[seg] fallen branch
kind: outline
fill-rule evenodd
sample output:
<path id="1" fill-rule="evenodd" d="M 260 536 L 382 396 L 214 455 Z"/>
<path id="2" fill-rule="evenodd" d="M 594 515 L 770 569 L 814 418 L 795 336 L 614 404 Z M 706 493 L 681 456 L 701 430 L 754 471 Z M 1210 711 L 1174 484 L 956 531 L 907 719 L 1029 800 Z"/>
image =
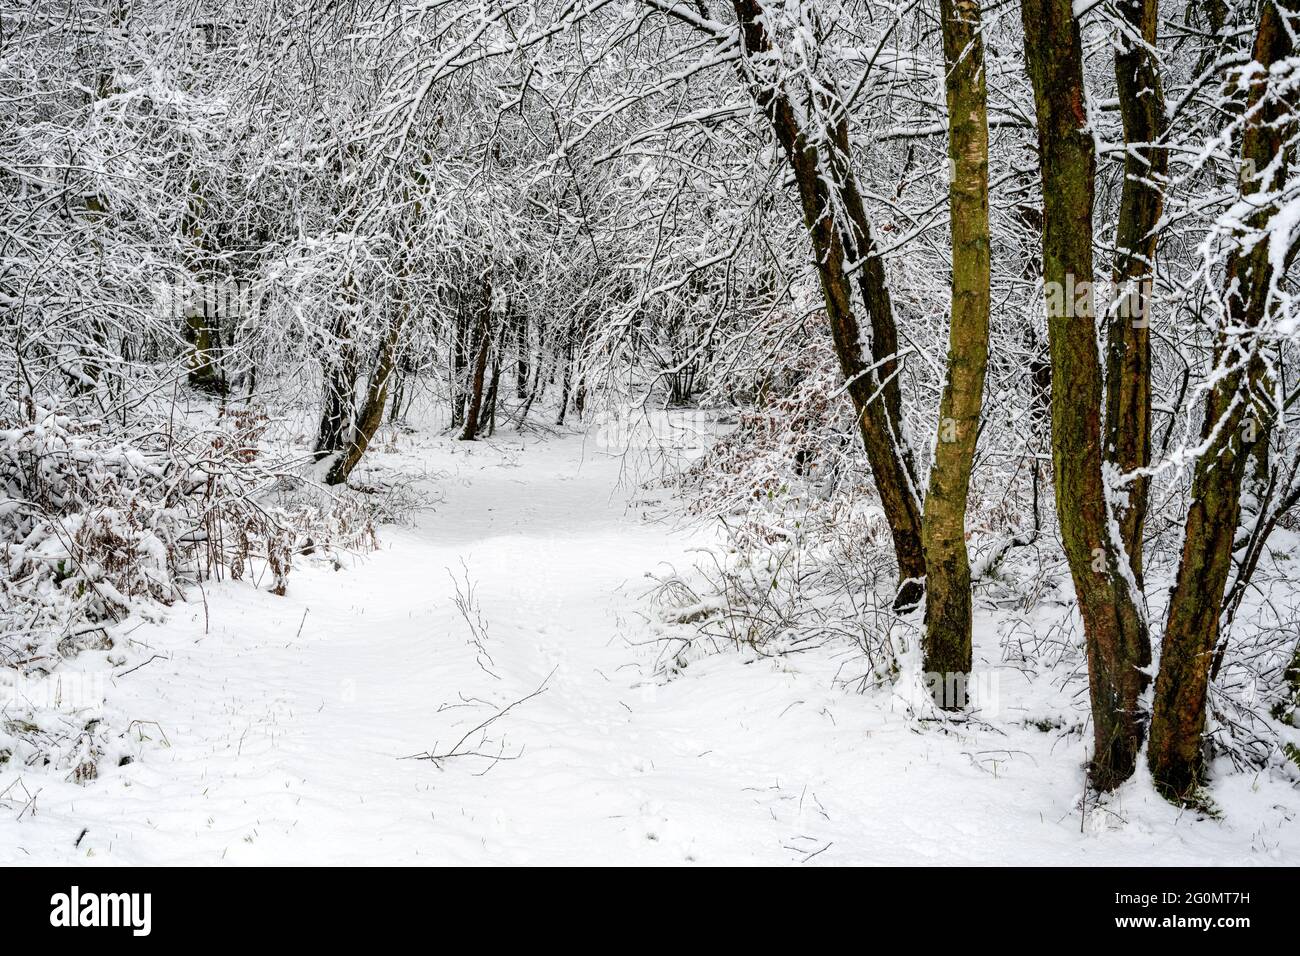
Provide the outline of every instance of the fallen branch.
<path id="1" fill-rule="evenodd" d="M 442 762 L 457 757 L 477 756 L 494 761 L 517 759 L 523 751 L 511 756 L 506 756 L 501 753 L 494 754 L 483 753 L 476 749 L 463 750 L 461 749 L 469 739 L 507 714 L 516 707 L 544 693 L 549 681 L 559 667 L 553 669 L 534 691 L 508 704 L 464 734 L 450 750 L 440 753 L 432 750 L 417 754 L 408 755 L 398 759 L 413 759 L 430 761 L 440 766 Z"/>

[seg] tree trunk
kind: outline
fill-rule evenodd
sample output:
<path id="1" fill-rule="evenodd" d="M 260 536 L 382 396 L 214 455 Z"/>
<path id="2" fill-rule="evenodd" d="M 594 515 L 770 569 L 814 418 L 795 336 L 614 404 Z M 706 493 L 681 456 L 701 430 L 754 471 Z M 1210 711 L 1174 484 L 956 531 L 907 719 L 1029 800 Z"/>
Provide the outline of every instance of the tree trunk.
<path id="1" fill-rule="evenodd" d="M 1201 436 L 1206 446 L 1196 464 L 1181 560 L 1171 598 L 1154 698 L 1154 709 L 1148 758 L 1156 788 L 1171 801 L 1193 802 L 1203 769 L 1202 747 L 1209 668 L 1219 633 L 1220 614 L 1240 516 L 1241 490 L 1253 442 L 1267 441 L 1271 414 L 1256 407 L 1252 397 L 1259 394 L 1267 376 L 1257 333 L 1272 305 L 1270 294 L 1275 280 L 1267 242 L 1256 238 L 1269 222 L 1271 211 L 1266 204 L 1247 221 L 1226 267 L 1224 324 L 1215 345 L 1215 384 L 1208 398 Z M 1262 4 L 1252 59 L 1263 68 L 1252 76 L 1242 148 L 1241 196 L 1268 195 L 1284 183 L 1288 164 L 1284 146 L 1294 129 L 1295 90 L 1289 90 L 1286 103 L 1264 97 L 1271 67 L 1292 55 L 1291 38 L 1278 6 L 1293 16 L 1300 11 L 1300 0 L 1281 0 Z"/>
<path id="2" fill-rule="evenodd" d="M 382 421 L 390 384 L 394 376 L 394 369 L 406 307 L 405 300 L 399 300 L 395 314 L 390 319 L 389 326 L 370 377 L 365 402 L 349 432 L 346 444 L 330 469 L 325 480 L 327 486 L 344 483 L 360 460 Z"/>
<path id="3" fill-rule="evenodd" d="M 472 335 L 472 324 L 464 303 L 464 295 L 456 292 L 455 325 L 453 330 L 450 391 L 451 395 L 451 428 L 455 429 L 463 424 L 466 399 L 464 379 L 469 362 L 470 342 Z"/>
<path id="4" fill-rule="evenodd" d="M 515 343 L 516 351 L 515 374 L 515 392 L 517 400 L 524 400 L 528 394 L 529 368 L 529 353 L 528 312 L 523 308 L 517 308 L 515 315 Z"/>
<path id="5" fill-rule="evenodd" d="M 489 278 L 485 274 L 482 280 L 483 300 L 480 305 L 475 341 L 477 345 L 472 375 L 469 385 L 468 400 L 464 414 L 464 424 L 459 439 L 463 441 L 474 441 L 478 433 L 480 413 L 482 408 L 484 388 L 488 357 L 492 347 L 491 322 L 491 287 Z"/>
<path id="6" fill-rule="evenodd" d="M 214 305 L 205 292 L 200 310 L 186 318 L 186 338 L 191 346 L 187 361 L 188 371 L 187 379 L 190 386 L 217 395 L 225 395 L 226 387 L 219 357 L 220 347 L 220 318 L 215 314 Z"/>
<path id="7" fill-rule="evenodd" d="M 183 258 L 191 278 L 198 286 L 198 301 L 188 303 L 184 334 L 190 346 L 187 362 L 187 380 L 192 387 L 220 395 L 226 394 L 219 355 L 221 329 L 212 264 L 215 254 L 211 237 L 202 226 L 209 207 L 199 190 L 201 185 L 192 178 L 187 185 L 187 201 L 182 223 L 183 234 L 187 242 Z M 103 209 L 103 203 L 95 196 L 91 208 L 96 211 Z"/>
<path id="8" fill-rule="evenodd" d="M 1108 318 L 1105 446 L 1109 460 L 1121 474 L 1149 466 L 1151 453 L 1151 361 L 1149 312 L 1157 242 L 1156 228 L 1163 208 L 1163 187 L 1167 169 L 1167 151 L 1158 144 L 1165 131 L 1165 106 L 1158 69 L 1153 52 L 1158 24 L 1158 0 L 1119 0 L 1116 7 L 1137 37 L 1121 35 L 1115 57 L 1115 75 L 1127 149 L 1117 229 L 1114 269 L 1115 299 Z M 1150 480 L 1144 474 L 1128 484 L 1128 503 L 1118 513 L 1119 532 L 1139 591 L 1143 580 L 1142 542 Z"/>
<path id="9" fill-rule="evenodd" d="M 942 678 L 932 683 L 938 705 L 952 710 L 965 705 L 964 685 L 958 699 L 948 699 L 956 674 L 969 674 L 972 661 L 971 573 L 965 539 L 965 519 L 970 477 L 976 448 L 988 354 L 990 294 L 990 231 L 988 205 L 988 126 L 980 6 L 978 0 L 940 0 L 945 61 L 951 171 L 952 299 L 946 381 L 941 401 L 938 432 L 923 518 L 927 598 L 924 670 Z"/>
<path id="10" fill-rule="evenodd" d="M 1091 783 L 1100 790 L 1112 789 L 1133 774 L 1144 731 L 1140 697 L 1148 682 L 1141 651 L 1147 644 L 1145 624 L 1135 599 L 1129 566 L 1110 532 L 1112 516 L 1104 474 L 1101 435 L 1102 372 L 1091 291 L 1093 279 L 1092 222 L 1095 181 L 1095 145 L 1087 127 L 1080 32 L 1069 0 L 1022 0 L 1026 58 L 1035 94 L 1044 214 L 1043 265 L 1052 371 L 1051 405 L 1053 470 L 1061 536 L 1071 571 L 1085 634 L 1094 735 Z"/>
<path id="11" fill-rule="evenodd" d="M 538 347 L 532 366 L 532 383 L 528 390 L 527 398 L 517 414 L 516 429 L 522 430 L 532 406 L 544 389 L 545 349 L 545 338 L 546 328 L 544 320 L 539 317 L 537 324 Z"/>
<path id="12" fill-rule="evenodd" d="M 407 385 L 407 376 L 399 361 L 394 370 L 393 398 L 389 414 L 389 422 L 397 425 L 402 419 L 402 407 Z"/>
<path id="13" fill-rule="evenodd" d="M 877 252 L 850 161 L 848 129 L 844 110 L 824 86 L 818 102 L 823 116 L 836 117 L 829 129 L 804 129 L 786 90 L 765 75 L 764 59 L 773 52 L 760 0 L 733 0 L 743 38 L 742 70 L 756 102 L 768 118 L 797 181 L 806 227 L 812 244 L 835 350 L 856 412 L 870 466 L 891 531 L 899 570 L 899 588 L 894 605 L 900 609 L 916 605 L 924 591 L 925 565 L 922 543 L 921 503 L 911 455 L 902 429 L 897 336 L 883 262 Z M 863 354 L 863 332 L 852 304 L 854 284 L 845 264 L 858 264 L 857 288 L 870 323 L 870 356 Z"/>
<path id="14" fill-rule="evenodd" d="M 571 329 L 566 332 L 566 340 L 559 406 L 556 424 L 560 426 L 564 424 L 570 396 L 574 358 L 573 330 Z"/>
<path id="15" fill-rule="evenodd" d="M 343 301 L 335 316 L 331 331 L 333 341 L 321 354 L 323 380 L 322 415 L 314 451 L 315 459 L 319 461 L 343 449 L 352 424 L 355 401 L 354 391 L 357 374 L 357 362 L 349 319 L 356 300 L 352 277 L 345 282 Z"/>
<path id="16" fill-rule="evenodd" d="M 575 389 L 573 406 L 578 419 L 582 420 L 584 416 L 588 391 L 585 376 L 579 378 Z"/>
<path id="17" fill-rule="evenodd" d="M 324 393 L 322 399 L 322 415 L 314 451 L 315 460 L 319 461 L 342 449 L 351 423 L 353 407 L 352 372 L 347 363 L 331 364 L 325 367 Z"/>
<path id="18" fill-rule="evenodd" d="M 502 367 L 502 355 L 504 342 L 499 340 L 496 346 L 492 351 L 492 357 L 491 373 L 485 393 L 482 407 L 479 418 L 479 431 L 491 437 L 495 431 L 499 386 Z"/>

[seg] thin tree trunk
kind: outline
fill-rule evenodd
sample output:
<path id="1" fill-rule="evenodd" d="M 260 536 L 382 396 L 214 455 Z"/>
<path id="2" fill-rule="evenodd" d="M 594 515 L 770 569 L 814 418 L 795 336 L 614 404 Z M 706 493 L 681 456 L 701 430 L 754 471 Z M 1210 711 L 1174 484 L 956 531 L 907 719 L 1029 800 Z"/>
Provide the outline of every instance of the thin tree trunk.
<path id="1" fill-rule="evenodd" d="M 1151 454 L 1151 360 L 1149 311 L 1157 243 L 1156 229 L 1163 207 L 1163 186 L 1167 169 L 1167 151 L 1158 144 L 1165 129 L 1165 104 L 1154 52 L 1158 20 L 1158 0 L 1119 0 L 1116 6 L 1134 35 L 1120 35 L 1114 62 L 1118 95 L 1127 149 L 1117 229 L 1114 274 L 1116 297 L 1108 318 L 1105 446 L 1109 459 L 1121 474 L 1148 467 Z M 1143 580 L 1142 539 L 1148 504 L 1149 478 L 1143 474 L 1128 484 L 1128 503 L 1117 515 L 1120 533 L 1139 591 Z"/>
<path id="2" fill-rule="evenodd" d="M 1141 656 L 1147 642 L 1145 624 L 1136 602 L 1129 567 L 1110 532 L 1112 514 L 1104 476 L 1101 438 L 1102 372 L 1091 292 L 1093 279 L 1092 222 L 1095 181 L 1095 144 L 1087 128 L 1080 33 L 1070 0 L 1022 0 L 1026 58 L 1035 94 L 1044 214 L 1043 265 L 1052 371 L 1052 446 L 1056 499 L 1062 540 L 1071 571 L 1085 634 L 1094 735 L 1091 783 L 1100 790 L 1110 790 L 1132 775 L 1145 730 L 1140 697 L 1148 682 Z"/>
<path id="3" fill-rule="evenodd" d="M 475 339 L 477 346 L 471 380 L 469 384 L 468 401 L 465 409 L 463 429 L 459 437 L 463 442 L 475 440 L 479 426 L 479 419 L 483 401 L 484 387 L 488 357 L 492 346 L 491 323 L 491 287 L 489 278 L 485 274 L 482 280 L 483 298 L 480 308 Z"/>
<path id="4" fill-rule="evenodd" d="M 463 424 L 466 398 L 464 377 L 469 362 L 470 342 L 472 325 L 467 311 L 464 306 L 464 294 L 456 292 L 455 326 L 453 332 L 450 392 L 451 390 L 451 427 L 455 429 Z"/>
<path id="5" fill-rule="evenodd" d="M 1255 407 L 1253 396 L 1261 393 L 1267 378 L 1256 333 L 1268 313 L 1274 276 L 1267 243 L 1250 235 L 1266 227 L 1271 213 L 1266 206 L 1251 217 L 1226 267 L 1224 326 L 1215 345 L 1216 380 L 1207 403 L 1201 436 L 1207 447 L 1196 463 L 1181 560 L 1171 597 L 1156 687 L 1148 758 L 1155 785 L 1169 800 L 1193 802 L 1203 769 L 1202 742 L 1209 675 L 1240 516 L 1241 492 L 1253 442 L 1267 441 L 1272 415 Z M 1262 67 L 1252 78 L 1241 150 L 1244 170 L 1241 195 L 1273 193 L 1285 180 L 1288 164 L 1284 145 L 1294 129 L 1295 91 L 1288 92 L 1289 102 L 1262 99 L 1271 67 L 1292 55 L 1291 37 L 1278 7 L 1293 15 L 1300 12 L 1300 0 L 1281 0 L 1262 4 L 1252 59 Z"/>
<path id="6" fill-rule="evenodd" d="M 526 310 L 518 308 L 515 315 L 515 340 L 516 352 L 515 375 L 515 392 L 517 400 L 524 400 L 528 393 L 529 369 L 529 351 L 528 314 Z"/>
<path id="7" fill-rule="evenodd" d="M 329 486 L 344 483 L 359 462 L 382 422 L 390 385 L 395 376 L 395 367 L 401 334 L 405 322 L 408 305 L 403 293 L 399 290 L 397 303 L 370 377 L 365 400 L 361 410 L 349 431 L 344 447 L 327 474 L 325 481 Z"/>
<path id="8" fill-rule="evenodd" d="M 393 362 L 402 323 L 400 318 L 395 316 L 391 322 L 368 385 L 366 398 L 361 410 L 351 428 L 345 446 L 329 471 L 325 480 L 328 485 L 344 483 L 360 460 L 382 421 L 393 371 Z"/>
<path id="9" fill-rule="evenodd" d="M 517 416 L 516 429 L 522 430 L 531 408 L 544 389 L 545 349 L 545 340 L 546 326 L 544 321 L 539 317 L 537 327 L 538 348 L 533 362 L 532 381 L 527 397 Z"/>
<path id="10" fill-rule="evenodd" d="M 814 250 L 823 298 L 837 356 L 856 412 L 868 459 L 891 531 L 899 570 L 899 589 L 894 603 L 899 609 L 916 605 L 924 591 L 925 565 L 922 538 L 921 503 L 910 452 L 902 429 L 897 336 L 883 262 L 876 251 L 865 209 L 850 163 L 848 128 L 843 107 L 823 91 L 823 114 L 835 118 L 830 129 L 805 130 L 786 91 L 764 76 L 763 58 L 773 52 L 760 0 L 733 0 L 744 43 L 743 67 L 753 97 L 771 123 L 797 181 L 806 227 Z M 863 330 L 853 307 L 853 279 L 845 270 L 849 262 L 858 264 L 857 288 L 870 323 L 870 356 L 863 353 Z"/>
<path id="11" fill-rule="evenodd" d="M 396 366 L 393 373 L 394 378 L 393 397 L 389 415 L 389 423 L 396 424 L 402 420 L 402 406 L 407 384 L 407 375 L 402 368 L 400 361 Z"/>
<path id="12" fill-rule="evenodd" d="M 352 422 L 355 400 L 354 390 L 357 370 L 349 319 L 355 300 L 353 281 L 350 275 L 344 285 L 344 301 L 336 313 L 331 332 L 334 343 L 322 352 L 323 393 L 322 398 L 322 415 L 314 451 L 315 459 L 319 461 L 343 449 Z"/>
<path id="13" fill-rule="evenodd" d="M 943 676 L 932 684 L 939 705 L 951 709 L 965 705 L 964 689 L 956 700 L 947 693 L 954 688 L 953 675 L 969 673 L 972 661 L 971 571 L 965 540 L 965 520 L 970 476 L 977 444 L 987 361 L 990 300 L 990 231 L 988 205 L 988 125 L 980 7 L 978 0 L 940 0 L 945 61 L 951 171 L 952 295 L 947 375 L 940 408 L 938 432 L 925 507 L 923 524 L 927 581 L 926 637 L 924 643 L 925 672 Z"/>
<path id="14" fill-rule="evenodd" d="M 565 420 L 570 395 L 574 357 L 573 333 L 571 329 L 566 332 L 566 340 L 563 371 L 562 376 L 560 401 L 556 424 L 563 425 Z"/>
<path id="15" fill-rule="evenodd" d="M 575 413 L 580 421 L 584 416 L 588 391 L 584 375 L 578 379 L 575 390 L 573 404 Z"/>
<path id="16" fill-rule="evenodd" d="M 492 360 L 491 371 L 484 397 L 483 406 L 480 413 L 478 429 L 489 437 L 495 433 L 496 414 L 500 379 L 502 367 L 502 355 L 504 343 L 502 334 L 498 339 L 496 347 L 492 351 Z"/>
<path id="17" fill-rule="evenodd" d="M 346 362 L 327 366 L 325 370 L 325 382 L 322 403 L 322 415 L 314 451 L 315 459 L 319 461 L 343 448 L 346 435 L 351 423 L 353 400 L 351 369 Z"/>

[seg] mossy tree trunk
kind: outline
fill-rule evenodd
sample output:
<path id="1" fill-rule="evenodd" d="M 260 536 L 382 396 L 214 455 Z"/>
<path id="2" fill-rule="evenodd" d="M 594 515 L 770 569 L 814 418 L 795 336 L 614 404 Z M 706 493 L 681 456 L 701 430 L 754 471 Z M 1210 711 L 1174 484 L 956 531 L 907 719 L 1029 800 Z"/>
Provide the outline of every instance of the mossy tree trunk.
<path id="1" fill-rule="evenodd" d="M 1201 434 L 1204 450 L 1196 464 L 1180 564 L 1171 597 L 1156 686 L 1148 759 L 1155 785 L 1168 798 L 1180 802 L 1193 801 L 1203 770 L 1202 743 L 1209 675 L 1240 516 L 1242 487 L 1255 442 L 1267 441 L 1273 415 L 1269 413 L 1266 370 L 1257 333 L 1269 313 L 1274 275 L 1267 242 L 1258 238 L 1272 214 L 1267 204 L 1246 221 L 1226 268 L 1223 325 L 1215 345 L 1215 382 L 1208 399 Z M 1241 145 L 1242 167 L 1240 190 L 1243 197 L 1271 194 L 1285 182 L 1288 164 L 1285 146 L 1295 127 L 1294 113 L 1300 105 L 1293 87 L 1285 100 L 1265 96 L 1271 67 L 1293 55 L 1291 35 L 1279 10 L 1285 11 L 1295 29 L 1300 0 L 1262 3 L 1252 60 L 1261 67 L 1252 78 Z"/>
<path id="2" fill-rule="evenodd" d="M 209 209 L 196 180 L 188 184 L 188 196 L 182 228 L 188 244 L 183 257 L 192 282 L 198 287 L 197 298 L 191 297 L 187 305 L 184 323 L 184 337 L 190 346 L 186 359 L 187 380 L 190 386 L 217 395 L 226 394 L 226 383 L 220 355 L 222 328 L 219 288 L 213 263 L 215 259 L 213 237 L 203 225 Z"/>
<path id="3" fill-rule="evenodd" d="M 187 362 L 187 379 L 190 386 L 217 395 L 226 395 L 227 387 L 220 358 L 221 344 L 221 318 L 209 296 L 205 293 L 198 311 L 191 310 L 185 321 L 185 337 L 190 346 Z"/>
<path id="4" fill-rule="evenodd" d="M 1158 20 L 1158 0 L 1119 0 L 1117 8 L 1130 32 L 1120 32 L 1115 58 L 1117 90 L 1127 149 L 1117 228 L 1114 267 L 1115 300 L 1108 315 L 1105 448 L 1109 459 L 1121 473 L 1131 473 L 1151 464 L 1151 386 L 1150 305 L 1157 247 L 1157 226 L 1162 212 L 1168 153 L 1159 142 L 1165 131 L 1165 103 L 1154 50 Z M 1128 484 L 1128 503 L 1117 514 L 1120 533 L 1139 590 L 1143 579 L 1142 543 L 1150 479 L 1142 474 Z"/>
<path id="5" fill-rule="evenodd" d="M 938 705 L 951 709 L 965 705 L 965 694 L 949 700 L 953 675 L 969 673 L 972 661 L 971 573 L 965 539 L 965 519 L 970 477 L 977 443 L 987 362 L 990 300 L 990 231 L 988 205 L 988 146 L 987 101 L 979 0 L 940 0 L 945 65 L 946 95 L 949 121 L 950 203 L 952 254 L 952 286 L 947 375 L 940 407 L 937 438 L 923 518 L 927 599 L 924 665 L 926 672 L 944 676 L 933 684 Z"/>
<path id="6" fill-rule="evenodd" d="M 811 240 L 833 343 L 857 417 L 872 473 L 890 527 L 899 570 L 899 588 L 894 604 L 900 609 L 916 605 L 923 593 L 926 572 L 922 539 L 922 505 L 912 457 L 902 425 L 897 333 L 883 261 L 878 253 L 850 160 L 847 112 L 825 85 L 817 88 L 815 108 L 797 111 L 779 77 L 772 77 L 764 60 L 774 52 L 765 24 L 760 0 L 733 0 L 743 40 L 742 74 L 750 86 L 752 97 L 767 117 L 786 156 L 797 183 L 806 228 Z M 854 303 L 855 286 L 869 323 L 869 336 L 865 336 Z M 825 128 L 805 129 L 799 117 L 824 116 Z M 856 266 L 856 280 L 847 270 L 849 262 Z M 863 340 L 870 337 L 870 353 L 864 353 Z"/>
<path id="7" fill-rule="evenodd" d="M 1044 212 L 1043 265 L 1052 374 L 1051 410 L 1053 470 L 1060 529 L 1084 627 L 1094 734 L 1091 782 L 1097 789 L 1110 790 L 1132 775 L 1145 730 L 1140 698 L 1148 682 L 1141 650 L 1148 645 L 1145 621 L 1136 600 L 1128 563 L 1109 530 L 1113 516 L 1104 475 L 1101 437 L 1102 371 L 1091 291 L 1093 276 L 1092 224 L 1096 166 L 1095 144 L 1087 129 L 1080 30 L 1070 0 L 1022 0 L 1026 58 L 1034 90 Z"/>

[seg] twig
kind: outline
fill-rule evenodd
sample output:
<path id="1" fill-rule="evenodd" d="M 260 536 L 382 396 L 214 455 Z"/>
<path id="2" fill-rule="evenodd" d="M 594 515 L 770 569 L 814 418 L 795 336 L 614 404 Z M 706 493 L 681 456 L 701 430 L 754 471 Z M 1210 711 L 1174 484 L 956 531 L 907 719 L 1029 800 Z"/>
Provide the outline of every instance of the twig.
<path id="1" fill-rule="evenodd" d="M 165 655 L 153 654 L 149 659 L 125 671 L 114 676 L 119 677 L 124 677 L 143 667 L 157 659 L 167 659 Z"/>
<path id="2" fill-rule="evenodd" d="M 508 759 L 516 759 L 519 755 L 512 758 L 480 753 L 474 750 L 464 751 L 460 749 L 470 737 L 484 729 L 507 714 L 516 707 L 544 693 L 548 683 L 558 668 L 558 665 L 547 676 L 536 689 L 527 695 L 508 704 L 464 734 L 450 750 L 442 753 L 425 752 L 406 756 L 398 759 L 408 759 L 427 760 L 437 763 L 454 757 L 469 756 L 482 756 L 495 760 Z"/>
<path id="3" fill-rule="evenodd" d="M 826 844 L 826 845 L 804 857 L 801 861 L 801 864 L 805 864 L 815 857 L 826 851 L 833 845 L 833 841 Z"/>

